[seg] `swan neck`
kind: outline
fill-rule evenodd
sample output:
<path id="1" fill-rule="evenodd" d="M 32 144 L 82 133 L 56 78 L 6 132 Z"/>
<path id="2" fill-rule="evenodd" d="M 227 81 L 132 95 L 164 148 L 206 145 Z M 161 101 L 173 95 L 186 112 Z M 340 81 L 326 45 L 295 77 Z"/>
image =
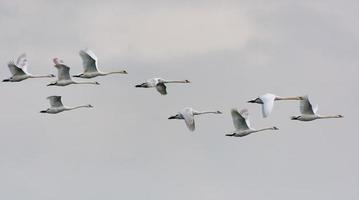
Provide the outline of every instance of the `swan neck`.
<path id="1" fill-rule="evenodd" d="M 180 80 L 165 80 L 164 83 L 186 83 L 186 81 Z"/>
<path id="2" fill-rule="evenodd" d="M 86 108 L 89 106 L 87 105 L 80 105 L 82 106 L 77 106 L 69 108 L 66 108 L 66 110 L 73 110 L 81 108 Z"/>
<path id="3" fill-rule="evenodd" d="M 49 75 L 30 75 L 29 78 L 50 78 L 53 76 Z"/>
<path id="4" fill-rule="evenodd" d="M 117 73 L 123 74 L 126 72 L 122 71 L 113 71 L 111 72 L 107 72 L 102 74 L 108 75 L 113 74 L 119 74 Z"/>
<path id="5" fill-rule="evenodd" d="M 335 118 L 342 118 L 342 116 L 338 115 L 330 115 L 326 116 L 318 116 L 318 119 L 322 119 Z"/>

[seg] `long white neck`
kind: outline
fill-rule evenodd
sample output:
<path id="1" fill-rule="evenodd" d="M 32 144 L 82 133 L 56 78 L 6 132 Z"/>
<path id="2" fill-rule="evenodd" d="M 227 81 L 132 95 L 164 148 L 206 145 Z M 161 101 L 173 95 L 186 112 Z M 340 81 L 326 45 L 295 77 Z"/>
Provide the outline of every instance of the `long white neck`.
<path id="1" fill-rule="evenodd" d="M 326 116 L 318 116 L 318 119 L 322 119 L 335 118 L 343 118 L 343 116 L 341 115 L 330 115 Z"/>
<path id="2" fill-rule="evenodd" d="M 193 114 L 195 115 L 208 114 L 212 113 L 213 114 L 221 114 L 221 112 L 219 111 L 204 111 L 198 112 L 200 111 L 194 111 Z"/>
<path id="3" fill-rule="evenodd" d="M 280 97 L 278 96 L 274 99 L 277 100 L 301 100 L 301 97 L 300 96 L 292 97 Z"/>
<path id="4" fill-rule="evenodd" d="M 268 128 L 258 129 L 253 131 L 253 133 L 256 132 L 264 131 L 269 130 L 276 130 L 272 127 L 270 127 Z"/>
<path id="5" fill-rule="evenodd" d="M 87 105 L 83 105 L 74 107 L 66 108 L 66 110 L 73 110 L 81 108 L 88 108 L 91 106 Z"/>
<path id="6" fill-rule="evenodd" d="M 97 82 L 77 82 L 73 81 L 74 84 L 92 84 L 99 85 L 99 83 Z"/>
<path id="7" fill-rule="evenodd" d="M 29 78 L 50 78 L 54 76 L 51 75 L 30 75 Z"/>
<path id="8" fill-rule="evenodd" d="M 164 83 L 189 83 L 189 81 L 185 80 L 164 80 Z"/>
<path id="9" fill-rule="evenodd" d="M 120 73 L 118 74 L 126 74 L 128 73 L 124 70 L 120 71 L 116 71 L 101 73 L 104 75 L 116 74 Z"/>

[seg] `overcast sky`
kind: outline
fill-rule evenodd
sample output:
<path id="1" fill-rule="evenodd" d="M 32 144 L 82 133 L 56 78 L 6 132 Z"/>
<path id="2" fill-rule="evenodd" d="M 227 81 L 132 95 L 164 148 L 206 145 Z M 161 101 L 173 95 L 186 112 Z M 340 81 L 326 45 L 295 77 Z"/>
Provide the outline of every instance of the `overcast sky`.
<path id="1" fill-rule="evenodd" d="M 168 200 L 268 199 L 272 200 L 333 199 L 355 200 L 359 198 L 358 147 L 359 136 L 355 128 L 358 110 L 359 34 L 359 5 L 358 1 L 310 0 L 300 1 L 291 0 L 175 1 L 44 1 L 1 0 L 0 5 L 0 74 L 3 79 L 10 77 L 7 63 L 26 51 L 29 61 L 29 71 L 34 74 L 57 73 L 51 58 L 58 57 L 70 66 L 73 74 L 81 73 L 82 67 L 78 51 L 88 47 L 96 53 L 102 71 L 126 69 L 129 74 L 95 78 L 101 85 L 73 85 L 65 87 L 45 87 L 52 79 L 25 80 L 19 83 L 1 83 L 0 170 L 0 199 L 15 200 L 99 200 L 137 199 Z M 309 94 L 314 103 L 319 103 L 319 114 L 343 114 L 345 118 L 306 122 L 291 121 L 290 116 L 299 114 L 298 102 L 277 102 L 271 116 L 267 119 L 261 118 L 260 106 L 245 102 L 267 92 L 282 96 L 288 96 Z M 260 132 L 241 139 L 223 136 L 234 129 L 229 112 L 231 108 L 249 108 L 253 127 L 261 128 L 275 125 L 281 129 L 276 132 Z M 196 117 L 196 132 L 189 132 L 183 121 L 166 119 L 187 106 L 200 110 L 222 110 L 224 115 L 206 115 Z M 168 85 L 168 95 L 162 96 L 153 89 L 134 88 L 135 84 L 141 83 L 150 77 L 162 77 L 168 79 L 189 79 L 191 84 Z M 64 105 L 71 106 L 91 103 L 94 108 L 61 113 L 56 115 L 40 114 L 39 111 L 50 107 L 46 97 L 51 95 L 62 95 Z"/>

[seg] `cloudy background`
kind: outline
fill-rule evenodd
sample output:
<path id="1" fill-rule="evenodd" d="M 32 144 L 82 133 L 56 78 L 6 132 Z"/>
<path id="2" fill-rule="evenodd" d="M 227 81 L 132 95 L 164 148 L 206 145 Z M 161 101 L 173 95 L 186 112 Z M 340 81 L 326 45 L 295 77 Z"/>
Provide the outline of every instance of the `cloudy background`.
<path id="1" fill-rule="evenodd" d="M 357 1 L 238 0 L 234 1 L 78 1 L 37 1 L 1 0 L 0 5 L 0 72 L 2 79 L 10 76 L 6 63 L 26 51 L 29 58 L 29 71 L 35 74 L 57 73 L 51 61 L 53 57 L 61 57 L 71 68 L 71 73 L 76 74 L 82 71 L 78 50 L 88 47 L 96 53 L 103 71 L 126 69 L 130 74 L 95 78 L 101 85 L 75 85 L 64 87 L 46 87 L 50 79 L 28 80 L 18 83 L 0 83 L 1 98 L 0 155 L 0 199 L 54 200 L 71 199 L 81 200 L 154 199 L 185 199 L 198 200 L 239 199 L 359 199 L 358 133 L 355 126 L 358 110 L 359 18 Z M 299 114 L 298 102 L 278 102 L 270 118 L 261 118 L 259 105 L 248 105 L 246 101 L 268 92 L 283 96 L 309 94 L 312 100 L 319 105 L 319 114 L 343 114 L 345 119 L 320 120 L 306 123 L 288 120 L 290 116 Z M 258 128 L 276 125 L 281 131 L 257 133 L 243 138 L 224 137 L 233 127 L 229 111 L 233 107 L 249 109 L 253 126 Z M 209 115 L 197 117 L 197 130 L 193 133 L 188 131 L 183 121 L 166 119 L 186 106 L 201 110 L 222 110 L 224 115 Z M 161 77 L 169 79 L 190 79 L 192 84 L 168 85 L 168 96 L 161 96 L 153 89 L 135 89 L 134 85 L 152 77 Z M 90 103 L 95 107 L 52 115 L 38 114 L 49 106 L 46 97 L 50 95 L 62 95 L 64 104 L 71 106 Z"/>

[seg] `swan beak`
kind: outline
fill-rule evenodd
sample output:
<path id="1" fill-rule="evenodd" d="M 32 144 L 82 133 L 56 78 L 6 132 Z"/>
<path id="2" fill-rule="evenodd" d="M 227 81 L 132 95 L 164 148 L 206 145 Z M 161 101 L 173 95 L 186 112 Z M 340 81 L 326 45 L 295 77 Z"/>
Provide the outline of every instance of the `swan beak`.
<path id="1" fill-rule="evenodd" d="M 291 120 L 297 120 L 299 118 L 297 116 L 293 116 L 292 115 Z"/>
<path id="2" fill-rule="evenodd" d="M 96 85 L 100 85 L 100 83 L 99 82 L 95 82 Z"/>
<path id="3" fill-rule="evenodd" d="M 338 115 L 339 118 L 344 118 L 344 116 L 342 115 Z"/>
<path id="4" fill-rule="evenodd" d="M 129 73 L 125 70 L 124 69 L 123 74 L 127 74 Z"/>
<path id="5" fill-rule="evenodd" d="M 175 119 L 175 116 L 172 116 L 167 119 Z"/>
<path id="6" fill-rule="evenodd" d="M 251 101 L 247 101 L 247 103 L 255 103 L 255 100 L 249 100 Z"/>
<path id="7" fill-rule="evenodd" d="M 190 81 L 189 80 L 185 80 L 185 83 L 190 83 Z"/>
<path id="8" fill-rule="evenodd" d="M 232 133 L 228 134 L 225 134 L 225 136 L 234 136 L 235 134 L 236 133 Z"/>
<path id="9" fill-rule="evenodd" d="M 274 126 L 273 129 L 274 130 L 278 130 L 280 129 Z"/>
<path id="10" fill-rule="evenodd" d="M 53 84 L 48 84 L 45 86 L 51 86 Z"/>
<path id="11" fill-rule="evenodd" d="M 224 114 L 220 111 L 217 111 L 218 114 Z"/>
<path id="12" fill-rule="evenodd" d="M 41 113 L 46 113 L 46 110 L 42 110 L 42 111 L 39 112 Z"/>
<path id="13" fill-rule="evenodd" d="M 93 107 L 90 103 L 88 106 L 89 108 L 93 108 Z"/>

